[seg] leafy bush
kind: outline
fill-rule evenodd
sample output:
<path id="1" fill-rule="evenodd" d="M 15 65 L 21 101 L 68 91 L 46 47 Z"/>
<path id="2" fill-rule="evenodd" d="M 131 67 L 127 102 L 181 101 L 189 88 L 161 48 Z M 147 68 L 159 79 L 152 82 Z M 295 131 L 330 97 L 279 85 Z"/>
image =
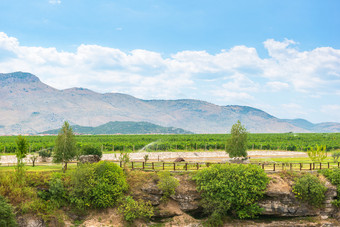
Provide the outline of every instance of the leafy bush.
<path id="1" fill-rule="evenodd" d="M 81 153 L 79 154 L 84 155 L 96 155 L 100 157 L 101 159 L 102 157 L 102 151 L 97 147 L 95 147 L 91 145 L 86 145 L 81 148 Z"/>
<path id="2" fill-rule="evenodd" d="M 331 156 L 332 156 L 334 162 L 337 162 L 340 156 L 340 151 L 334 151 Z"/>
<path id="3" fill-rule="evenodd" d="M 319 171 L 319 172 L 323 174 L 332 184 L 337 186 L 337 195 L 338 193 L 337 199 L 336 201 L 332 201 L 334 202 L 332 203 L 338 207 L 340 207 L 340 169 L 323 169 Z"/>
<path id="4" fill-rule="evenodd" d="M 310 159 L 314 162 L 322 162 L 327 156 L 327 150 L 326 146 L 318 145 L 315 146 L 317 147 L 311 147 L 307 152 L 308 155 Z"/>
<path id="5" fill-rule="evenodd" d="M 104 208 L 111 207 L 115 206 L 118 199 L 128 188 L 124 173 L 120 167 L 113 163 L 107 162 L 101 162 L 90 164 L 83 164 L 78 167 L 71 175 L 71 180 L 70 182 L 71 186 L 70 199 L 71 203 L 81 210 L 85 210 L 87 208 Z"/>
<path id="6" fill-rule="evenodd" d="M 39 197 L 45 200 L 49 200 L 55 207 L 59 208 L 67 203 L 67 192 L 65 188 L 63 178 L 62 180 L 63 174 L 59 173 L 54 173 L 51 179 L 48 184 L 49 188 L 48 192 L 43 191 L 39 192 L 38 193 Z"/>
<path id="7" fill-rule="evenodd" d="M 157 185 L 159 189 L 161 189 L 163 192 L 163 199 L 166 199 L 175 194 L 175 191 L 178 185 L 179 185 L 179 181 L 176 178 L 172 177 L 169 171 L 158 172 L 159 180 L 159 181 Z"/>
<path id="8" fill-rule="evenodd" d="M 39 156 L 41 157 L 43 162 L 46 162 L 46 159 L 50 157 L 51 157 L 52 153 L 50 150 L 46 149 L 41 149 L 43 150 L 38 151 Z"/>
<path id="9" fill-rule="evenodd" d="M 210 221 L 214 220 L 214 223 L 209 223 L 212 225 L 219 225 L 222 217 L 226 215 L 230 211 L 234 211 L 239 218 L 252 218 L 261 212 L 261 209 L 256 202 L 262 197 L 265 192 L 267 184 L 269 183 L 269 179 L 264 171 L 258 165 L 241 165 L 233 164 L 227 165 L 215 165 L 210 168 L 204 169 L 196 173 L 193 177 L 197 184 L 197 188 L 201 193 L 203 199 L 202 204 L 206 212 L 210 213 L 211 215 Z"/>
<path id="10" fill-rule="evenodd" d="M 309 173 L 304 175 L 297 180 L 295 185 L 293 187 L 293 191 L 296 197 L 314 206 L 319 207 L 321 206 L 325 199 L 325 192 L 327 191 L 327 187 L 325 187 L 323 183 L 322 184 L 318 178 L 319 177 L 317 177 Z"/>
<path id="11" fill-rule="evenodd" d="M 120 201 L 121 204 L 118 209 L 120 213 L 124 214 L 124 219 L 129 222 L 131 222 L 135 220 L 136 219 L 140 218 L 148 220 L 149 219 L 154 215 L 154 211 L 153 207 L 150 202 L 145 202 L 142 200 L 136 201 L 130 196 L 126 197 Z"/>
<path id="12" fill-rule="evenodd" d="M 6 202 L 4 197 L 0 196 L 0 226 L 9 227 L 13 227 L 17 226 L 16 220 L 15 219 L 15 215 L 14 215 L 12 206 Z"/>

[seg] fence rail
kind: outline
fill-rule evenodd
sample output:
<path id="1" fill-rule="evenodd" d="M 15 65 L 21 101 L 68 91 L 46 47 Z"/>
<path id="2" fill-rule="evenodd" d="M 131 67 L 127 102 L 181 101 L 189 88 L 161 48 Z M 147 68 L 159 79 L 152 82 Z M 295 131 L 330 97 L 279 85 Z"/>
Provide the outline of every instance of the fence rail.
<path id="1" fill-rule="evenodd" d="M 125 163 L 116 161 L 110 161 L 117 164 L 123 168 L 127 168 L 133 170 L 156 171 L 168 170 L 171 171 L 196 171 L 201 169 L 208 168 L 213 165 L 219 165 L 224 163 L 206 162 L 150 162 L 134 161 Z M 249 163 L 255 165 L 259 165 L 264 170 L 268 172 L 276 172 L 288 170 L 297 171 L 310 171 L 322 169 L 340 168 L 340 162 L 329 162 L 325 163 Z M 49 166 L 55 164 L 47 163 L 36 163 L 35 166 Z M 11 163 L 2 163 L 1 167 L 15 166 L 17 164 Z M 70 162 L 67 164 L 79 164 L 79 162 Z"/>

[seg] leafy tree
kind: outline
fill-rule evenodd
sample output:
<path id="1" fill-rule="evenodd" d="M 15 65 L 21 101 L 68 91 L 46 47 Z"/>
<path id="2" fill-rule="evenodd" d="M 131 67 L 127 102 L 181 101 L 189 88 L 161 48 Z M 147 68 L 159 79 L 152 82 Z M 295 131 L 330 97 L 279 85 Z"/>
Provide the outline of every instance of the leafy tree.
<path id="1" fill-rule="evenodd" d="M 241 123 L 239 120 L 237 123 L 232 126 L 231 131 L 231 137 L 227 142 L 226 148 L 226 152 L 228 153 L 230 158 L 237 157 L 247 157 L 247 132 L 245 128 Z"/>
<path id="2" fill-rule="evenodd" d="M 333 161 L 336 162 L 337 162 L 340 156 L 340 151 L 334 151 L 332 154 Z"/>
<path id="3" fill-rule="evenodd" d="M 24 174 L 24 165 L 23 160 L 26 156 L 28 153 L 28 149 L 29 145 L 28 142 L 25 137 L 19 135 L 16 141 L 17 148 L 15 153 L 17 158 L 17 177 L 19 182 L 22 182 Z"/>
<path id="4" fill-rule="evenodd" d="M 312 147 L 309 149 L 307 153 L 310 159 L 314 162 L 322 162 L 327 156 L 326 146 L 318 145 L 316 145 L 316 148 Z"/>
<path id="5" fill-rule="evenodd" d="M 67 163 L 75 158 L 76 154 L 77 154 L 76 149 L 76 143 L 74 135 L 72 129 L 67 121 L 65 121 L 56 139 L 56 144 L 54 149 L 53 158 L 53 162 L 56 163 L 64 163 L 64 168 L 63 166 L 64 173 L 67 169 Z"/>

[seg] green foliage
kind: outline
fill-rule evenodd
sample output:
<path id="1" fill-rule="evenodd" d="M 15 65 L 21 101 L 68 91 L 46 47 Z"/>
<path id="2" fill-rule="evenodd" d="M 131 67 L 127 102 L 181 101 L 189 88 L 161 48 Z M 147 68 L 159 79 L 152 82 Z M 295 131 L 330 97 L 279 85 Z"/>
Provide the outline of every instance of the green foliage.
<path id="1" fill-rule="evenodd" d="M 51 180 L 49 182 L 49 189 L 47 193 L 45 192 L 40 193 L 40 197 L 46 200 L 49 200 L 55 207 L 59 208 L 62 206 L 66 205 L 68 201 L 67 192 L 67 191 L 64 185 L 63 176 L 61 173 L 54 173 L 52 176 Z"/>
<path id="2" fill-rule="evenodd" d="M 5 201 L 4 197 L 0 196 L 0 226 L 9 227 L 13 227 L 18 226 L 15 219 L 15 215 L 14 215 L 12 206 Z"/>
<path id="3" fill-rule="evenodd" d="M 323 169 L 318 171 L 325 176 L 331 183 L 337 187 L 337 200 L 333 202 L 334 205 L 338 207 L 340 207 L 340 173 L 340 169 Z"/>
<path id="4" fill-rule="evenodd" d="M 81 149 L 81 153 L 79 154 L 84 155 L 96 155 L 100 157 L 101 159 L 102 157 L 102 152 L 99 148 L 92 145 L 84 145 Z"/>
<path id="5" fill-rule="evenodd" d="M 325 199 L 325 192 L 327 191 L 327 187 L 324 186 L 317 177 L 311 174 L 307 173 L 298 179 L 294 185 L 292 190 L 296 197 L 314 206 L 319 207 L 322 205 Z"/>
<path id="6" fill-rule="evenodd" d="M 53 162 L 56 163 L 64 163 L 64 165 L 63 170 L 66 171 L 67 169 L 67 163 L 73 159 L 74 159 L 77 153 L 76 152 L 76 143 L 75 138 L 73 134 L 72 129 L 68 123 L 69 122 L 65 121 L 63 126 L 59 133 L 55 142 L 56 143 L 54 149 L 53 158 Z"/>
<path id="7" fill-rule="evenodd" d="M 209 221 L 213 221 L 217 225 L 226 214 L 231 211 L 235 212 L 238 218 L 252 218 L 261 213 L 261 209 L 256 202 L 262 197 L 265 192 L 267 184 L 269 183 L 269 179 L 264 171 L 258 165 L 248 165 L 226 164 L 224 165 L 215 165 L 209 168 L 198 171 L 193 177 L 197 184 L 197 188 L 201 193 L 203 199 L 201 204 L 207 213 L 211 214 Z"/>
<path id="8" fill-rule="evenodd" d="M 21 163 L 22 163 L 22 159 L 25 158 L 28 153 L 28 149 L 29 145 L 28 142 L 24 136 L 19 135 L 16 141 L 17 149 L 15 153 L 17 158 L 18 164 Z"/>
<path id="9" fill-rule="evenodd" d="M 85 210 L 88 208 L 103 208 L 112 207 L 116 205 L 118 199 L 128 188 L 124 173 L 120 167 L 113 163 L 107 162 L 101 162 L 90 164 L 82 164 L 73 172 L 71 174 L 70 202 L 77 208 L 80 210 Z"/>
<path id="10" fill-rule="evenodd" d="M 226 151 L 229 155 L 230 158 L 239 157 L 247 157 L 247 132 L 244 126 L 242 126 L 240 121 L 239 121 L 231 127 L 231 137 L 228 141 L 226 147 Z"/>
<path id="11" fill-rule="evenodd" d="M 147 154 L 143 156 L 144 162 L 146 163 L 149 159 L 149 155 Z"/>
<path id="12" fill-rule="evenodd" d="M 16 141 L 17 148 L 15 153 L 17 158 L 17 168 L 16 175 L 19 183 L 23 183 L 23 182 L 25 175 L 24 167 L 23 158 L 25 158 L 28 152 L 28 148 L 29 146 L 28 142 L 25 137 L 19 135 Z"/>
<path id="13" fill-rule="evenodd" d="M 41 149 L 43 150 L 38 151 L 39 156 L 41 157 L 44 162 L 45 162 L 47 158 L 51 157 L 52 153 L 50 150 L 46 149 Z"/>
<path id="14" fill-rule="evenodd" d="M 121 199 L 119 209 L 118 207 L 119 212 L 123 214 L 125 220 L 129 222 L 133 222 L 135 219 L 139 219 L 140 218 L 145 220 L 149 220 L 154 214 L 154 210 L 153 207 L 150 202 L 145 202 L 142 200 L 136 201 L 130 196 L 124 197 L 126 198 Z"/>
<path id="15" fill-rule="evenodd" d="M 127 165 L 130 161 L 130 157 L 129 153 L 125 153 L 121 152 L 119 157 L 119 161 L 122 162 L 124 170 L 127 171 L 128 171 Z"/>
<path id="16" fill-rule="evenodd" d="M 331 155 L 333 159 L 334 162 L 337 162 L 340 156 L 340 151 L 336 151 L 332 152 L 332 155 Z"/>
<path id="17" fill-rule="evenodd" d="M 327 157 L 327 153 L 326 146 L 318 145 L 316 145 L 316 148 L 312 147 L 309 149 L 307 153 L 310 159 L 314 162 L 321 162 Z"/>
<path id="18" fill-rule="evenodd" d="M 159 179 L 159 181 L 157 185 L 159 189 L 161 189 L 163 192 L 163 199 L 167 199 L 171 196 L 175 194 L 175 191 L 179 184 L 179 180 L 172 176 L 171 175 L 169 171 L 163 171 L 158 173 Z"/>

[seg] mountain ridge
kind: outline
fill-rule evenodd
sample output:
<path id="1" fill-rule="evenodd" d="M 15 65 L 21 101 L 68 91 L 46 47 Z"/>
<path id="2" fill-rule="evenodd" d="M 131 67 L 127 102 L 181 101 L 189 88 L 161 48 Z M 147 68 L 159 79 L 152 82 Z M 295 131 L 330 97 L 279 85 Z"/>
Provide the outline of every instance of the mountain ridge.
<path id="1" fill-rule="evenodd" d="M 94 127 L 74 125 L 70 125 L 74 133 L 85 134 L 94 134 L 92 135 L 104 134 L 108 135 L 113 134 L 192 134 L 192 132 L 188 131 L 178 128 L 168 127 L 164 127 L 146 122 L 118 121 L 113 122 L 112 121 L 108 122 L 108 123 Z M 39 133 L 40 134 L 58 134 L 60 128 L 58 129 L 50 130 Z"/>
<path id="2" fill-rule="evenodd" d="M 314 124 L 304 120 L 279 119 L 261 110 L 252 107 L 233 105 L 220 106 L 204 101 L 192 99 L 164 100 L 145 100 L 121 93 L 100 93 L 84 88 L 71 88 L 60 90 L 56 89 L 41 82 L 39 78 L 30 73 L 17 72 L 13 73 L 0 74 L 0 125 L 0 135 L 11 134 L 35 134 L 40 132 L 58 128 L 67 120 L 72 125 L 81 125 L 95 127 L 113 121 L 124 121 L 147 122 L 165 127 L 172 127 L 179 128 L 196 133 L 228 133 L 232 125 L 239 120 L 244 124 L 249 132 L 266 133 L 297 132 L 340 132 L 340 124 L 331 122 Z"/>

